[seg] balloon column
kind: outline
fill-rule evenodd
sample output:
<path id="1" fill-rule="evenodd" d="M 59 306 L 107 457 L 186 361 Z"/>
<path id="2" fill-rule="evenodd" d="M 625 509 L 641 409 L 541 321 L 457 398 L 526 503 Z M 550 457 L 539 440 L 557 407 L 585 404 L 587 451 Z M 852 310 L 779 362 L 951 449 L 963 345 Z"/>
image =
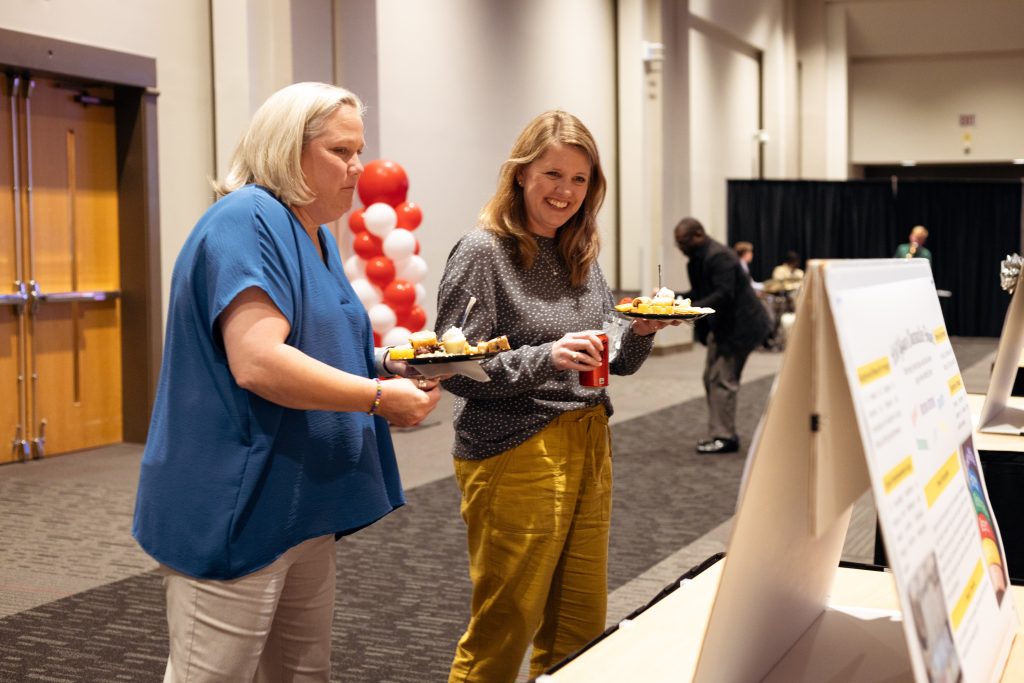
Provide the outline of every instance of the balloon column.
<path id="1" fill-rule="evenodd" d="M 377 160 L 367 163 L 357 185 L 358 197 L 365 206 L 352 210 L 347 223 L 354 234 L 352 255 L 344 262 L 345 272 L 359 298 L 367 310 L 374 334 L 375 344 L 390 346 L 406 343 L 411 332 L 422 330 L 426 323 L 426 314 L 422 307 L 425 291 L 422 281 L 427 272 L 427 264 L 419 254 L 419 244 L 413 233 L 422 222 L 422 211 L 416 203 L 407 201 L 408 181 L 404 168 L 392 161 Z"/>

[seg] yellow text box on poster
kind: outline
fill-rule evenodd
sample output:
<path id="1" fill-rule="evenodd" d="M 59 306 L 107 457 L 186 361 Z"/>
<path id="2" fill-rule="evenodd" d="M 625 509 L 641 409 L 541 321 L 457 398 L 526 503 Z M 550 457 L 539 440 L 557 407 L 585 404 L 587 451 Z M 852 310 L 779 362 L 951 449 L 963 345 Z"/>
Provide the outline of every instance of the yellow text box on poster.
<path id="1" fill-rule="evenodd" d="M 925 488 L 926 499 L 929 509 L 946 488 L 953 480 L 960 470 L 960 464 L 958 456 L 955 451 L 952 456 L 945 461 L 928 483 Z"/>
<path id="2" fill-rule="evenodd" d="M 887 495 L 901 483 L 913 474 L 913 461 L 911 455 L 907 457 L 886 473 L 883 479 L 884 489 Z"/>
<path id="3" fill-rule="evenodd" d="M 934 343 L 938 344 L 942 343 L 948 339 L 948 335 L 946 329 L 943 327 L 937 327 L 933 332 Z"/>
<path id="4" fill-rule="evenodd" d="M 860 385 L 862 386 L 887 376 L 891 373 L 891 366 L 888 357 L 884 357 L 868 363 L 857 368 L 857 374 Z"/>
<path id="5" fill-rule="evenodd" d="M 963 388 L 963 382 L 962 377 L 959 373 L 948 380 L 949 391 L 951 396 L 955 395 L 959 391 Z"/>
<path id="6" fill-rule="evenodd" d="M 950 615 L 954 630 L 958 629 L 968 607 L 974 598 L 981 583 L 983 572 L 983 567 L 980 560 L 976 565 L 955 606 Z"/>

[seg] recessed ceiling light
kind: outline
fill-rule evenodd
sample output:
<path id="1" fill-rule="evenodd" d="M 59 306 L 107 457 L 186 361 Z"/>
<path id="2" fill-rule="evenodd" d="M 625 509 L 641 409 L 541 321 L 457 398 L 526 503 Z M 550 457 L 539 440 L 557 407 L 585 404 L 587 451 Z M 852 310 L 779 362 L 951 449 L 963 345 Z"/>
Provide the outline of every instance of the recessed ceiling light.
<path id="1" fill-rule="evenodd" d="M 910 160 L 904 160 L 900 162 L 900 165 L 906 167 L 911 167 L 916 166 L 916 161 Z"/>
<path id="2" fill-rule="evenodd" d="M 1012 163 L 1018 165 L 1024 165 L 1024 158 L 1016 158 L 1012 160 Z"/>

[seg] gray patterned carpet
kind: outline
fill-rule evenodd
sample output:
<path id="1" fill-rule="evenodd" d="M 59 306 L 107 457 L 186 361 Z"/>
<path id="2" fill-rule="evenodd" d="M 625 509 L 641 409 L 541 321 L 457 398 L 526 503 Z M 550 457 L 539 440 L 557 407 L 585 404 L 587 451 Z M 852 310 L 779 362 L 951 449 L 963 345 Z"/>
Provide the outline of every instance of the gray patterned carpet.
<path id="1" fill-rule="evenodd" d="M 451 477 L 412 489 L 407 507 L 338 544 L 338 594 L 333 632 L 334 654 L 333 680 L 374 683 L 444 681 L 455 643 L 465 624 L 469 593 L 463 525 L 457 514 L 458 492 Z M 691 449 L 706 418 L 703 399 L 690 401 L 614 426 L 615 506 L 611 545 L 610 587 L 611 591 L 732 516 L 743 456 L 698 457 Z M 149 571 L 0 619 L 0 681 L 160 681 L 166 656 L 166 629 L 160 577 Z M 739 426 L 742 439 L 748 440 L 767 397 L 770 377 L 742 387 Z"/>
<path id="2" fill-rule="evenodd" d="M 338 592 L 333 633 L 334 668 L 332 680 L 371 683 L 444 681 L 454 645 L 465 623 L 469 594 L 463 527 L 457 513 L 459 496 L 451 477 L 411 489 L 408 506 L 338 545 Z M 615 505 L 611 543 L 610 590 L 614 590 L 731 517 L 744 460 L 743 455 L 697 456 L 691 449 L 706 418 L 704 399 L 695 399 L 613 426 L 615 469 Z M 76 682 L 81 681 L 160 681 L 166 657 L 166 630 L 161 582 L 156 573 L 146 572 L 0 618 L 0 681 Z M 746 445 L 767 400 L 771 377 L 742 386 L 738 427 Z M 967 340 L 954 344 L 961 368 L 968 368 L 992 350 L 991 339 L 974 344 Z"/>

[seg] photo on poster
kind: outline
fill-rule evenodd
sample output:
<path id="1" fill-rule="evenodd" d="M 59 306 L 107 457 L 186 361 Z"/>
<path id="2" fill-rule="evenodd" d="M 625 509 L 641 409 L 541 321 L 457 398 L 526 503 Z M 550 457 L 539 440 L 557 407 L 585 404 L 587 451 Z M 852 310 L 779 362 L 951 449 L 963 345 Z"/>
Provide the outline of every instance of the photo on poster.
<path id="1" fill-rule="evenodd" d="M 996 529 L 994 518 L 981 475 L 980 465 L 972 437 L 968 438 L 961 446 L 960 451 L 964 473 L 977 520 L 978 529 L 990 582 L 995 592 L 997 604 L 1001 604 L 1009 585 L 1009 578 L 1004 554 Z"/>
<path id="2" fill-rule="evenodd" d="M 912 613 L 915 631 L 919 642 L 929 683 L 958 683 L 963 680 L 961 665 L 948 620 L 948 611 L 944 596 L 935 555 L 931 552 L 913 574 L 908 584 L 907 592 Z"/>

